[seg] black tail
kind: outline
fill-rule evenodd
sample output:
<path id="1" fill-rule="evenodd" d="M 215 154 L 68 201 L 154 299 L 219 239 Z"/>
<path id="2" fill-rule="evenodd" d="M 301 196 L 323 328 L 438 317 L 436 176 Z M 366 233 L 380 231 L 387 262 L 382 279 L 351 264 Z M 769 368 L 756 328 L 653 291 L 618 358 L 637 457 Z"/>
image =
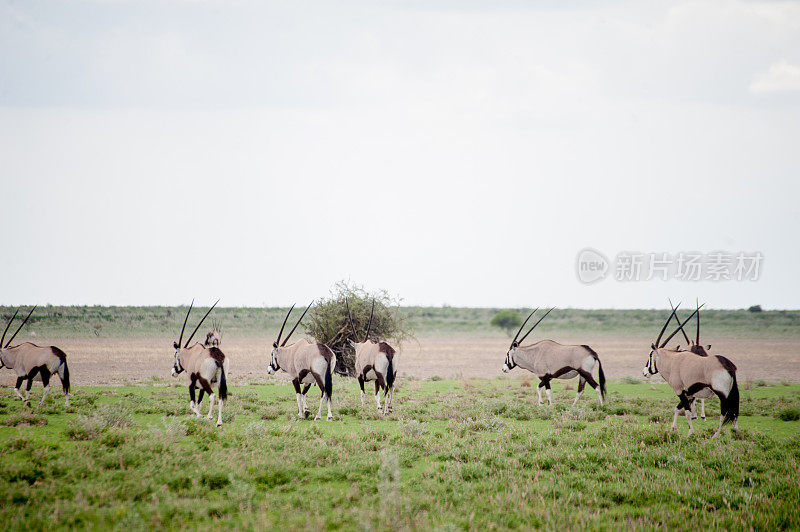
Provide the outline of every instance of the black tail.
<path id="1" fill-rule="evenodd" d="M 719 395 L 721 403 L 721 413 L 724 417 L 723 424 L 734 421 L 739 415 L 739 407 L 740 400 L 738 386 L 735 372 L 730 372 L 733 379 L 732 387 L 726 398 Z"/>
<path id="2" fill-rule="evenodd" d="M 218 391 L 218 395 L 221 400 L 227 400 L 227 386 L 225 370 L 223 363 L 218 363 L 221 369 L 221 374 Z"/>
<path id="3" fill-rule="evenodd" d="M 387 389 L 392 389 L 394 382 L 395 378 L 395 374 L 393 366 L 393 357 L 388 357 L 388 365 L 387 370 L 386 381 Z"/>
<path id="4" fill-rule="evenodd" d="M 329 401 L 332 396 L 332 377 L 331 364 L 330 361 L 326 370 L 324 386 L 325 387 L 324 392 Z"/>
<path id="5" fill-rule="evenodd" d="M 70 390 L 70 386 L 69 371 L 66 358 L 66 354 L 57 347 L 52 347 L 52 352 L 60 359 L 60 363 L 57 371 L 60 379 L 62 383 L 63 390 L 65 394 L 69 394 Z"/>
<path id="6" fill-rule="evenodd" d="M 592 348 L 586 345 L 582 345 L 593 357 L 598 362 L 599 372 L 599 384 L 602 398 L 605 400 L 606 388 L 606 380 L 602 365 L 598 355 Z"/>

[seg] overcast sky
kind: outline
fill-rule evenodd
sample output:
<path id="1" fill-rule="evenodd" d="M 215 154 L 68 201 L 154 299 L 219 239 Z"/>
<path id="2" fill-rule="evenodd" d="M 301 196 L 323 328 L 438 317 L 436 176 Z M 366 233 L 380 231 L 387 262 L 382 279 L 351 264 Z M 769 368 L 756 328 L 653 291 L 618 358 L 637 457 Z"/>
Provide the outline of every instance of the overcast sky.
<path id="1" fill-rule="evenodd" d="M 0 175 L 3 196 L 4 260 L 0 261 L 0 304 L 164 304 L 209 303 L 221 296 L 221 305 L 286 305 L 324 295 L 337 280 L 346 279 L 402 297 L 407 304 L 485 306 L 664 307 L 667 300 L 706 300 L 710 307 L 800 308 L 800 2 L 632 2 L 414 1 L 405 2 L 3 1 L 0 5 Z M 620 281 L 610 278 L 589 286 L 576 279 L 576 255 L 588 246 L 612 259 L 620 252 L 742 251 L 763 253 L 759 280 L 743 282 Z"/>

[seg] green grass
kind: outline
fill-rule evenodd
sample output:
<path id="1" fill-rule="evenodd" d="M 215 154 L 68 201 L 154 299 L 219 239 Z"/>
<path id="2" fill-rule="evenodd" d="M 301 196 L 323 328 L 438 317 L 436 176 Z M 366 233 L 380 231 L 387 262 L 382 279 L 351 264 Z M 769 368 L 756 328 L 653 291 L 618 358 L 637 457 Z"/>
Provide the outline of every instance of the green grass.
<path id="1" fill-rule="evenodd" d="M 696 436 L 686 437 L 686 419 L 679 419 L 679 433 L 668 432 L 675 396 L 662 381 L 610 382 L 609 402 L 601 408 L 590 389 L 575 408 L 569 407 L 574 392 L 555 384 L 553 407 L 535 406 L 535 388 L 505 377 L 492 380 L 456 381 L 399 381 L 394 414 L 381 420 L 371 402 L 362 408 L 353 380 L 335 380 L 336 422 L 296 420 L 294 391 L 286 384 L 232 387 L 222 429 L 189 415 L 186 385 L 77 389 L 66 412 L 60 393 L 55 393 L 39 413 L 29 411 L 4 388 L 0 404 L 0 520 L 6 530 L 66 528 L 257 528 L 391 529 L 584 528 L 767 529 L 800 527 L 800 422 L 785 413 L 800 406 L 800 384 L 743 389 L 738 432 L 727 426 L 718 440 L 709 440 L 717 420 L 695 421 Z M 716 399 L 707 405 L 709 413 L 719 412 Z"/>
<path id="2" fill-rule="evenodd" d="M 94 337 L 96 332 L 101 337 L 174 337 L 179 332 L 187 307 L 116 307 L 86 306 L 46 306 L 36 310 L 25 330 L 17 338 L 28 339 L 38 337 Z M 557 309 L 537 329 L 541 335 L 574 336 L 593 335 L 647 337 L 653 337 L 663 324 L 667 314 L 664 310 L 607 310 Z M 766 311 L 759 313 L 751 313 L 744 310 L 704 310 L 703 315 L 704 337 L 775 338 L 800 338 L 800 311 Z M 489 325 L 491 319 L 501 308 L 403 307 L 399 310 L 417 336 L 442 336 L 463 335 L 504 337 L 506 332 Z M 216 307 L 213 315 L 223 323 L 225 334 L 233 336 L 262 337 L 277 333 L 288 308 L 254 308 Z M 7 320 L 13 313 L 14 307 L 0 307 L 0 316 Z M 198 308 L 194 319 L 199 319 L 204 308 Z M 521 314 L 529 312 L 524 309 L 515 309 Z M 200 334 L 208 330 L 209 325 Z"/>

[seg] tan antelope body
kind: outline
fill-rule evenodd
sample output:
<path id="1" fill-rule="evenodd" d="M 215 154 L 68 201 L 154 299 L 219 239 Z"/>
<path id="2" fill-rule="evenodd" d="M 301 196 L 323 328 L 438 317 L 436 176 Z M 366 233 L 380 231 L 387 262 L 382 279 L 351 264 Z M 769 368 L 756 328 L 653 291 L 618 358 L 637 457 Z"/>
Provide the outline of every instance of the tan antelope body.
<path id="1" fill-rule="evenodd" d="M 67 364 L 66 355 L 62 350 L 54 346 L 38 346 L 30 342 L 26 342 L 16 346 L 9 347 L 17 333 L 21 330 L 36 307 L 34 307 L 8 342 L 3 348 L 4 337 L 15 316 L 16 312 L 7 325 L 0 342 L 0 368 L 6 367 L 14 371 L 17 377 L 14 390 L 15 395 L 25 402 L 29 406 L 30 389 L 34 380 L 38 380 L 42 382 L 44 389 L 42 397 L 37 407 L 41 407 L 49 393 L 51 376 L 57 374 L 60 378 L 65 395 L 65 405 L 69 407 L 69 394 L 70 390 L 69 369 Z M 21 384 L 27 380 L 25 396 L 20 393 Z"/>
<path id="2" fill-rule="evenodd" d="M 711 350 L 711 345 L 704 346 L 700 344 L 700 307 L 698 301 L 696 317 L 696 337 L 694 341 L 690 340 L 688 336 L 683 328 L 683 324 L 679 322 L 679 328 L 687 343 L 688 351 L 702 357 L 709 357 L 708 349 Z M 706 420 L 705 407 L 705 399 L 713 398 L 716 394 L 709 388 L 700 391 L 695 395 L 691 405 L 692 414 L 694 419 L 698 417 L 696 411 L 696 404 L 699 398 L 700 404 L 700 419 Z M 682 351 L 679 345 L 675 351 Z"/>
<path id="3" fill-rule="evenodd" d="M 677 320 L 676 307 L 665 324 L 655 343 L 652 344 L 647 363 L 643 369 L 643 374 L 647 377 L 660 373 L 679 398 L 679 403 L 674 409 L 674 415 L 671 429 L 676 430 L 678 414 L 683 410 L 689 425 L 689 435 L 693 434 L 692 415 L 692 403 L 695 398 L 708 396 L 709 391 L 719 397 L 721 405 L 720 423 L 713 437 L 717 437 L 726 422 L 733 421 L 735 429 L 738 425 L 739 405 L 739 393 L 736 375 L 736 366 L 728 359 L 720 355 L 710 356 L 699 356 L 693 352 L 672 350 L 663 348 L 669 341 L 683 326 L 678 319 L 679 328 L 662 343 L 660 338 L 673 317 Z M 699 311 L 699 307 L 686 321 L 690 319 Z"/>
<path id="4" fill-rule="evenodd" d="M 365 399 L 364 383 L 375 380 L 375 397 L 378 410 L 381 411 L 380 390 L 384 390 L 384 399 L 383 414 L 385 415 L 391 410 L 394 385 L 397 370 L 394 363 L 395 351 L 388 343 L 366 340 L 365 342 L 355 343 L 355 369 L 361 392 L 361 401 L 363 406 Z"/>
<path id="5" fill-rule="evenodd" d="M 363 342 L 351 342 L 355 353 L 355 374 L 360 387 L 362 406 L 365 402 L 365 394 L 364 383 L 370 381 L 375 381 L 375 398 L 378 410 L 385 415 L 392 409 L 392 402 L 394 386 L 397 370 L 394 360 L 396 352 L 392 346 L 383 341 L 374 341 L 369 339 L 375 304 L 374 299 L 370 316 Z M 347 316 L 356 339 L 358 335 L 350 313 L 349 304 L 346 299 Z M 380 390 L 384 390 L 384 405 L 381 409 L 380 396 Z"/>
<path id="6" fill-rule="evenodd" d="M 552 394 L 550 384 L 551 379 L 569 379 L 579 377 L 578 391 L 572 405 L 576 405 L 587 383 L 598 392 L 598 400 L 602 406 L 606 387 L 602 365 L 596 352 L 587 345 L 563 345 L 551 340 L 543 340 L 528 346 L 519 345 L 552 309 L 546 313 L 519 341 L 517 338 L 527 322 L 538 309 L 536 309 L 528 317 L 520 328 L 510 346 L 502 369 L 505 373 L 518 366 L 539 376 L 540 382 L 537 388 L 538 404 L 542 404 L 542 387 L 546 389 L 548 403 L 552 405 Z M 599 384 L 594 380 L 592 375 L 595 366 L 597 364 Z"/>
<path id="7" fill-rule="evenodd" d="M 281 369 L 290 375 L 296 394 L 299 417 L 307 417 L 308 411 L 305 395 L 311 384 L 317 384 L 321 391 L 320 405 L 315 420 L 320 419 L 323 403 L 327 404 L 327 421 L 333 420 L 333 416 L 331 408 L 332 384 L 332 378 L 336 363 L 335 355 L 329 347 L 323 344 L 302 339 L 287 346 L 287 342 L 311 306 L 311 303 L 281 344 L 281 337 L 287 320 L 294 306 L 288 311 L 278 336 L 272 347 L 270 363 L 267 372 L 271 376 Z M 306 384 L 305 389 L 301 392 L 300 384 Z"/>
<path id="8" fill-rule="evenodd" d="M 201 418 L 200 406 L 205 392 L 209 395 L 210 405 L 207 418 L 212 419 L 215 395 L 212 386 L 217 384 L 219 400 L 217 426 L 221 426 L 224 402 L 227 398 L 227 389 L 226 374 L 229 368 L 228 359 L 218 347 L 207 347 L 197 342 L 189 347 L 191 340 L 205 319 L 217 303 L 212 306 L 197 326 L 185 344 L 181 347 L 183 335 L 188 318 L 193 306 L 193 301 L 186 316 L 179 340 L 174 343 L 175 352 L 172 376 L 176 377 L 185 371 L 189 379 L 190 410 Z M 200 393 L 199 399 L 195 403 L 195 391 L 199 387 Z"/>

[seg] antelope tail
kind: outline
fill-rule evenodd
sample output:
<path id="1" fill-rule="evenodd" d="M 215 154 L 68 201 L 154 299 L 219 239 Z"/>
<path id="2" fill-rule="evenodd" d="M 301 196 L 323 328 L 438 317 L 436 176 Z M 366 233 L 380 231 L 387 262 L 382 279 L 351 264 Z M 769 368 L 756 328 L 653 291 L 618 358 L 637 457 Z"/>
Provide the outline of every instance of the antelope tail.
<path id="1" fill-rule="evenodd" d="M 587 350 L 594 359 L 598 362 L 599 374 L 599 385 L 602 397 L 605 401 L 606 387 L 606 380 L 604 372 L 602 367 L 602 363 L 599 358 L 598 354 L 590 347 L 587 345 L 582 345 L 583 348 Z"/>
<path id="2" fill-rule="evenodd" d="M 324 393 L 330 401 L 332 394 L 332 363 L 329 362 L 328 366 L 326 370 L 324 384 Z"/>
<path id="3" fill-rule="evenodd" d="M 739 401 L 740 403 L 739 391 L 735 372 L 730 372 L 733 379 L 731 390 L 729 392 L 727 397 L 720 396 L 721 404 L 721 412 L 724 417 L 723 424 L 734 421 L 739 415 Z"/>
<path id="4" fill-rule="evenodd" d="M 388 389 L 391 389 L 393 386 L 395 378 L 395 374 L 393 366 L 393 357 L 388 357 L 388 363 L 386 379 L 386 384 Z"/>
<path id="5" fill-rule="evenodd" d="M 606 380 L 604 372 L 602 367 L 602 363 L 599 358 L 597 358 L 599 369 L 599 384 L 603 398 L 605 401 L 606 387 Z"/>
<path id="6" fill-rule="evenodd" d="M 69 394 L 70 390 L 70 386 L 69 371 L 65 353 L 59 349 L 54 346 L 52 349 L 55 356 L 59 357 L 60 363 L 57 371 L 60 379 L 62 383 L 63 390 L 65 394 Z"/>
<path id="7" fill-rule="evenodd" d="M 218 389 L 218 395 L 221 400 L 227 400 L 227 388 L 226 375 L 225 370 L 224 363 L 218 363 L 221 369 L 221 374 L 220 381 Z"/>

